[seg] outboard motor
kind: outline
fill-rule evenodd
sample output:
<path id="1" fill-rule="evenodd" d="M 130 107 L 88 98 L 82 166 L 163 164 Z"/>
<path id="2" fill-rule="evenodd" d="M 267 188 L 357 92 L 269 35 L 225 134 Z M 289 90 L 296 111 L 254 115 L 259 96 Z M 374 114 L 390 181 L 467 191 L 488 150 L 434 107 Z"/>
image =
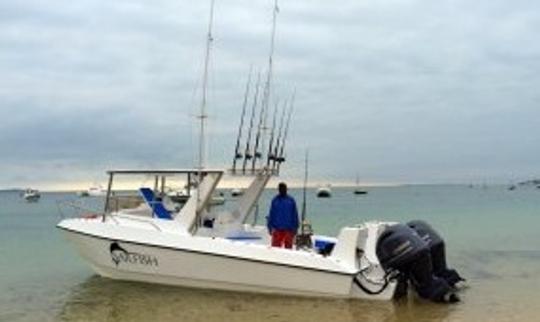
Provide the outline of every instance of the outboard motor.
<path id="1" fill-rule="evenodd" d="M 433 272 L 435 276 L 442 278 L 451 286 L 454 287 L 459 282 L 465 280 L 458 274 L 456 270 L 447 267 L 445 249 L 445 243 L 438 233 L 427 223 L 421 220 L 416 220 L 408 223 L 407 225 L 417 232 L 421 239 L 426 242 L 430 250 Z"/>
<path id="2" fill-rule="evenodd" d="M 434 276 L 433 271 L 429 246 L 413 229 L 408 226 L 401 224 L 397 224 L 387 228 L 380 236 L 377 242 L 376 253 L 381 264 L 387 273 L 395 270 L 398 271 L 411 281 L 411 283 L 419 295 L 424 298 L 439 302 L 455 302 L 459 300 L 455 294 L 453 294 L 452 289 L 444 279 Z"/>

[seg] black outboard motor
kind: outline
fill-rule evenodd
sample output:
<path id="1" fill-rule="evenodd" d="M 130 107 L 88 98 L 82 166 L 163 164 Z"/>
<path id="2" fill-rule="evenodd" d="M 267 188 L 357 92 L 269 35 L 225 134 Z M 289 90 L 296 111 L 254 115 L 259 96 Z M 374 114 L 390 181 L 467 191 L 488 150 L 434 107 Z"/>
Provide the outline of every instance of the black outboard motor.
<path id="1" fill-rule="evenodd" d="M 444 279 L 434 276 L 432 266 L 430 251 L 427 243 L 423 241 L 417 233 L 411 227 L 401 224 L 397 224 L 387 228 L 380 236 L 377 243 L 376 253 L 383 268 L 388 272 L 396 270 L 409 279 L 417 292 L 421 297 L 433 300 L 439 302 L 453 302 L 458 301 L 458 297 L 453 294 L 452 289 Z"/>
<path id="2" fill-rule="evenodd" d="M 445 243 L 438 233 L 427 223 L 421 220 L 416 220 L 408 223 L 407 225 L 417 232 L 421 239 L 426 242 L 430 250 L 433 272 L 435 276 L 442 278 L 451 286 L 454 287 L 459 282 L 465 280 L 454 269 L 450 269 L 447 267 L 445 251 Z"/>

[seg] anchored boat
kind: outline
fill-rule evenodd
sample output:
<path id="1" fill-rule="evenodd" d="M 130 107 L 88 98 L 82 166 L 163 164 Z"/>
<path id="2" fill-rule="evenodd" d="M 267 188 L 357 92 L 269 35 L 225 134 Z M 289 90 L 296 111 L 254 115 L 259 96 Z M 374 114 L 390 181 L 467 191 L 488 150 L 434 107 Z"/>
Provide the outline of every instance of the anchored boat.
<path id="1" fill-rule="evenodd" d="M 41 196 L 40 192 L 38 190 L 29 188 L 23 192 L 22 197 L 28 202 L 35 202 L 39 200 Z"/>
<path id="2" fill-rule="evenodd" d="M 332 196 L 331 187 L 330 185 L 326 185 L 326 186 L 319 187 L 316 192 L 316 196 L 319 198 L 329 198 Z"/>
<path id="3" fill-rule="evenodd" d="M 343 227 L 337 236 L 321 236 L 304 229 L 298 239 L 309 242 L 298 243 L 294 249 L 271 248 L 266 225 L 248 224 L 250 216 L 256 216 L 256 205 L 269 180 L 280 173 L 280 165 L 285 162 L 284 150 L 295 96 L 279 111 L 276 103 L 269 139 L 266 141 L 266 126 L 272 71 L 272 57 L 277 9 L 277 0 L 274 9 L 270 60 L 262 95 L 259 101 L 259 76 L 256 84 L 247 136 L 243 150 L 242 130 L 248 102 L 250 79 L 247 85 L 232 170 L 209 169 L 204 166 L 205 142 L 204 138 L 207 71 L 210 48 L 213 7 L 212 0 L 203 83 L 203 96 L 200 115 L 201 129 L 199 148 L 199 167 L 194 169 L 136 170 L 108 170 L 109 179 L 103 212 L 62 220 L 57 226 L 96 272 L 102 276 L 115 279 L 203 288 L 309 296 L 388 300 L 405 293 L 408 285 L 412 285 L 419 295 L 437 301 L 456 300 L 452 286 L 461 279 L 456 272 L 446 267 L 443 241 L 430 226 L 420 221 L 404 225 L 392 222 L 375 221 Z M 226 210 L 212 206 L 211 201 L 220 181 L 225 174 L 248 177 L 251 181 L 232 208 Z M 197 177 L 197 187 L 191 191 L 184 207 L 177 207 L 166 192 L 167 182 L 172 176 L 185 175 Z M 138 187 L 139 198 L 123 200 L 124 196 L 114 191 L 116 180 L 128 176 L 154 177 L 154 187 Z M 254 134 L 254 118 L 258 114 L 258 125 Z M 280 125 L 275 121 L 281 112 Z"/>

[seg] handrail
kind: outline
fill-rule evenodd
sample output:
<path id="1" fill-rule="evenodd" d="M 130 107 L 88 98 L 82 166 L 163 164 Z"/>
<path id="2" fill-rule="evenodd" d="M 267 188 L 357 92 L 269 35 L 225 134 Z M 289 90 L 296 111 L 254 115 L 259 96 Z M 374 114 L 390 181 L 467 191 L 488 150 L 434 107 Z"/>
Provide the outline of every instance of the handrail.
<path id="1" fill-rule="evenodd" d="M 116 213 L 117 214 L 109 214 L 109 217 L 118 217 L 130 220 L 132 220 L 141 222 L 146 223 L 150 225 L 155 227 L 158 231 L 162 232 L 163 230 L 157 225 L 153 222 L 142 219 L 137 218 L 134 216 L 125 217 L 127 216 L 125 215 L 124 215 Z M 118 221 L 117 222 L 118 224 Z"/>

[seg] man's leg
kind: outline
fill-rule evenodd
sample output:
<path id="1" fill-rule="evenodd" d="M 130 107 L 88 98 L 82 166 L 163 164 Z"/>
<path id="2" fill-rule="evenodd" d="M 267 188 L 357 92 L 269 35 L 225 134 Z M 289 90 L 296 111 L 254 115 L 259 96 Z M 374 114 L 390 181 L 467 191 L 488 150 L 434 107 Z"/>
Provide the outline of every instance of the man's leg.
<path id="1" fill-rule="evenodd" d="M 285 231 L 284 234 L 283 239 L 284 247 L 288 249 L 291 249 L 293 245 L 293 241 L 294 239 L 295 233 L 291 231 Z"/>
<path id="2" fill-rule="evenodd" d="M 272 241 L 271 243 L 272 247 L 281 247 L 283 242 L 283 231 L 274 229 L 272 232 Z"/>

